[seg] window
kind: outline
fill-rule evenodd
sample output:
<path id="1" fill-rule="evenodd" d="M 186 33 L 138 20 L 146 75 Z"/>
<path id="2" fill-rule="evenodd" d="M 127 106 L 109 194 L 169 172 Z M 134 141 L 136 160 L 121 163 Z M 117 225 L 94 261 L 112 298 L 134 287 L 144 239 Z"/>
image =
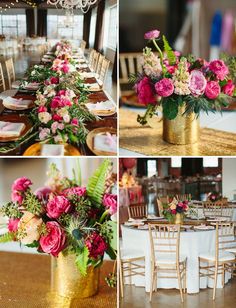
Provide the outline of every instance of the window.
<path id="1" fill-rule="evenodd" d="M 106 10 L 105 15 L 105 29 L 104 42 L 104 46 L 110 48 L 114 50 L 116 49 L 117 41 L 117 5 L 113 5 L 115 6 L 108 7 Z"/>
<path id="2" fill-rule="evenodd" d="M 94 46 L 95 38 L 96 28 L 97 12 L 97 6 L 96 8 L 92 10 L 92 14 L 91 18 L 90 27 L 89 44 L 89 45 L 92 49 Z"/>
<path id="3" fill-rule="evenodd" d="M 83 21 L 84 15 L 58 15 L 50 14 L 50 11 L 47 17 L 48 31 L 47 35 L 49 39 L 50 38 L 71 39 L 82 39 L 83 35 Z"/>
<path id="4" fill-rule="evenodd" d="M 6 36 L 7 37 L 25 37 L 26 35 L 26 15 L 20 14 L 16 15 L 0 15 L 0 34 L 2 34 Z"/>
<path id="5" fill-rule="evenodd" d="M 219 163 L 218 162 L 218 158 L 216 157 L 204 157 L 203 160 L 203 167 L 218 167 Z"/>
<path id="6" fill-rule="evenodd" d="M 151 176 L 157 175 L 157 161 L 155 160 L 148 160 L 147 163 L 147 173 L 148 177 L 153 177 Z"/>
<path id="7" fill-rule="evenodd" d="M 171 167 L 174 168 L 181 168 L 182 166 L 182 158 L 180 157 L 172 157 L 171 160 Z"/>

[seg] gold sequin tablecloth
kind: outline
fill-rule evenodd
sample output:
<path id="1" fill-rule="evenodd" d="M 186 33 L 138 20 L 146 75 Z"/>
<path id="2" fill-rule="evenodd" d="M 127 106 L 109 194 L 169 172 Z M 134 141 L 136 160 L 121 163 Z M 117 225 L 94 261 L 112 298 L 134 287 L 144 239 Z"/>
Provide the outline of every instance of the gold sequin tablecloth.
<path id="1" fill-rule="evenodd" d="M 101 268 L 99 293 L 95 296 L 85 299 L 71 301 L 67 299 L 58 296 L 50 292 L 50 257 L 45 255 L 26 254 L 20 253 L 0 252 L 0 307 L 3 308 L 105 308 L 113 308 L 117 307 L 116 288 L 112 288 L 108 287 L 104 279 L 113 268 L 113 262 L 105 261 Z"/>
<path id="2" fill-rule="evenodd" d="M 158 128 L 151 128 L 148 126 L 141 126 L 137 121 L 137 117 L 138 113 L 120 107 L 119 113 L 120 125 L 119 141 L 120 147 L 125 149 L 146 155 L 155 156 L 232 156 L 236 155 L 236 134 L 208 128 L 201 128 L 200 133 L 200 140 L 198 143 L 189 145 L 172 145 L 162 140 L 162 122 L 159 122 Z"/>

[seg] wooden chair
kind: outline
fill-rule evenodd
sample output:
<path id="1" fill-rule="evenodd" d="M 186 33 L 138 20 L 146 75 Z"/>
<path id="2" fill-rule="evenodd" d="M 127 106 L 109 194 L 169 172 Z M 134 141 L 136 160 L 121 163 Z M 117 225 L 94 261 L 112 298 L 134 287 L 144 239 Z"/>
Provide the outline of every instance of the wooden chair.
<path id="1" fill-rule="evenodd" d="M 224 287 L 225 279 L 225 272 L 229 272 L 232 274 L 235 269 L 236 259 L 234 254 L 230 252 L 236 246 L 230 246 L 235 242 L 234 233 L 234 225 L 232 222 L 228 222 L 224 223 L 220 222 L 221 223 L 216 223 L 216 237 L 215 250 L 215 254 L 207 253 L 199 255 L 199 279 L 202 277 L 207 277 L 214 280 L 213 295 L 213 300 L 215 300 L 217 282 L 219 273 L 222 275 L 222 287 Z M 202 266 L 202 263 L 207 264 Z"/>
<path id="2" fill-rule="evenodd" d="M 99 56 L 97 64 L 96 70 L 95 70 L 98 75 L 100 75 L 101 70 L 103 61 L 105 58 L 105 56 L 101 54 L 99 54 Z"/>
<path id="3" fill-rule="evenodd" d="M 142 73 L 142 67 L 140 62 L 140 58 L 142 55 L 142 53 L 121 53 L 119 56 L 120 74 L 119 78 L 120 84 L 128 84 L 130 75 L 133 74 Z"/>
<path id="4" fill-rule="evenodd" d="M 137 204 L 133 205 L 129 205 L 128 208 L 128 212 L 129 218 L 134 218 L 134 219 L 138 218 L 142 218 L 147 217 L 147 205 L 143 204 Z"/>
<path id="5" fill-rule="evenodd" d="M 82 40 L 80 44 L 80 47 L 83 52 L 84 52 L 87 44 L 86 41 Z"/>
<path id="6" fill-rule="evenodd" d="M 110 61 L 108 59 L 104 58 L 102 62 L 102 64 L 99 76 L 99 81 L 100 79 L 103 83 L 104 85 L 107 75 L 110 64 Z"/>
<path id="7" fill-rule="evenodd" d="M 192 199 L 192 198 L 191 194 L 186 194 L 178 195 L 178 194 L 174 196 L 177 200 L 182 201 L 188 200 L 187 201 Z"/>
<path id="8" fill-rule="evenodd" d="M 4 77 L 3 72 L 2 65 L 0 62 L 0 93 L 6 90 L 6 86 Z"/>
<path id="9" fill-rule="evenodd" d="M 138 251 L 131 249 L 133 250 L 120 250 L 118 260 L 119 273 L 120 279 L 120 284 L 121 296 L 123 299 L 124 295 L 124 279 L 128 277 L 131 279 L 132 276 L 140 275 L 145 277 L 145 256 L 141 253 Z"/>
<path id="10" fill-rule="evenodd" d="M 96 51 L 94 51 L 93 56 L 90 67 L 94 72 L 96 69 L 99 56 L 99 53 Z"/>
<path id="11" fill-rule="evenodd" d="M 151 274 L 150 297 L 150 301 L 151 303 L 153 290 L 157 291 L 157 280 L 158 274 L 161 274 L 160 277 L 165 279 L 167 278 L 174 279 L 172 278 L 178 279 L 178 283 L 180 292 L 181 300 L 183 303 L 183 294 L 186 290 L 186 262 L 187 258 L 185 256 L 181 256 L 179 251 L 180 237 L 180 225 L 171 225 L 153 224 L 149 224 L 149 234 L 151 249 Z"/>
<path id="12" fill-rule="evenodd" d="M 211 217 L 213 218 L 222 217 L 222 208 L 224 204 L 221 202 L 214 202 L 206 201 L 204 202 L 203 203 L 203 212 L 205 217 Z"/>
<path id="13" fill-rule="evenodd" d="M 158 208 L 159 216 L 162 216 L 163 212 L 163 204 L 159 198 L 157 198 L 157 204 Z"/>
<path id="14" fill-rule="evenodd" d="M 7 74 L 9 89 L 10 89 L 12 85 L 13 84 L 11 83 L 15 81 L 15 72 L 13 60 L 11 57 L 10 59 L 6 60 L 5 63 Z"/>
<path id="15" fill-rule="evenodd" d="M 95 52 L 97 52 L 93 49 L 90 49 L 89 53 L 88 62 L 89 66 L 93 65 L 92 64 L 93 59 L 94 55 Z"/>

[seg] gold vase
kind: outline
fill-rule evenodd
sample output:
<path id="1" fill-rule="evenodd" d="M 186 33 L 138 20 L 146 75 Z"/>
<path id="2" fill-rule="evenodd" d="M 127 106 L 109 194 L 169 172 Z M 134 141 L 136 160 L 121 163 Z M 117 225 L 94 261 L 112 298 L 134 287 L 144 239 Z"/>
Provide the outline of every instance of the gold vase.
<path id="1" fill-rule="evenodd" d="M 51 287 L 53 292 L 60 296 L 65 297 L 72 299 L 77 298 L 85 298 L 90 297 L 94 295 L 98 292 L 99 282 L 99 268 L 95 268 L 91 266 L 87 270 L 87 276 L 82 276 L 79 271 L 75 263 L 75 255 L 64 256 L 61 252 L 58 257 L 51 259 Z"/>
<path id="2" fill-rule="evenodd" d="M 199 119 L 195 117 L 197 116 L 193 113 L 187 115 L 183 115 L 183 114 L 185 110 L 185 105 L 181 106 L 183 107 L 179 107 L 178 114 L 176 118 L 172 120 L 169 120 L 164 117 L 163 118 L 163 140 L 169 143 L 178 145 L 193 144 L 199 141 L 199 131 L 200 130 Z"/>
<path id="3" fill-rule="evenodd" d="M 175 218 L 175 224 L 183 224 L 184 220 L 184 215 L 181 213 L 176 213 Z"/>

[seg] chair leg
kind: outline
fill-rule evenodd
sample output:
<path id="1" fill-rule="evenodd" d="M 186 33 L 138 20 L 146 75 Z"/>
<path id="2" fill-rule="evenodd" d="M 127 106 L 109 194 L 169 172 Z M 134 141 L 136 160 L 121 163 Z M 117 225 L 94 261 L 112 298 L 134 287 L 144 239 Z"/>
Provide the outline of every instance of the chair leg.
<path id="1" fill-rule="evenodd" d="M 186 261 L 184 264 L 184 293 L 188 292 L 187 291 L 187 287 L 186 280 L 187 277 L 186 276 Z"/>
<path id="2" fill-rule="evenodd" d="M 123 275 L 123 271 L 122 262 L 120 262 L 119 266 L 120 280 L 120 284 L 121 296 L 123 299 L 124 295 L 124 288 Z"/>
<path id="3" fill-rule="evenodd" d="M 156 269 L 152 269 L 151 279 L 150 292 L 150 296 L 149 300 L 151 303 L 152 299 L 152 295 L 154 282 L 155 278 L 155 274 L 157 275 L 157 273 L 155 273 L 155 270 Z"/>
<path id="4" fill-rule="evenodd" d="M 129 272 L 129 280 L 130 286 L 132 284 L 131 273 L 131 269 L 132 265 L 130 261 L 128 264 Z"/>
<path id="5" fill-rule="evenodd" d="M 224 287 L 225 283 L 225 265 L 223 262 L 222 269 L 222 287 Z"/>
<path id="6" fill-rule="evenodd" d="M 181 302 L 183 302 L 183 296 L 182 283 L 180 274 L 180 270 L 178 266 L 177 268 L 177 274 L 178 282 L 180 293 L 181 298 Z"/>
<path id="7" fill-rule="evenodd" d="M 215 270 L 214 281 L 213 296 L 213 300 L 215 300 L 216 290 L 217 283 L 218 273 L 218 265 L 216 262 L 215 266 Z"/>

